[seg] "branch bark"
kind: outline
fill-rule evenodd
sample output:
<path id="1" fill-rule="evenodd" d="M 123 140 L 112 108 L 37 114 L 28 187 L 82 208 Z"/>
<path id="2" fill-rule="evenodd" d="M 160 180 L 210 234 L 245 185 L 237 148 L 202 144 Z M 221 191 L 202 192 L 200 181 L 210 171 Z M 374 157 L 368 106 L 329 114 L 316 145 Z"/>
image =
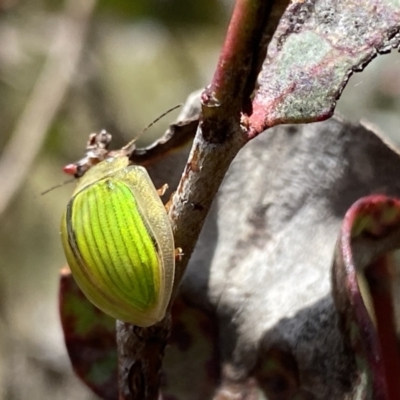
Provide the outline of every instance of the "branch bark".
<path id="1" fill-rule="evenodd" d="M 237 0 L 222 52 L 211 84 L 202 94 L 202 115 L 190 154 L 180 182 L 172 200 L 170 213 L 176 246 L 183 248 L 183 257 L 176 262 L 174 291 L 170 306 L 177 293 L 178 288 L 210 207 L 228 168 L 239 151 L 249 139 L 245 129 L 241 124 L 241 114 L 250 102 L 250 93 L 254 90 L 256 70 L 259 66 L 259 52 L 267 50 L 259 48 L 255 53 L 254 46 L 262 42 L 267 46 L 263 36 L 264 27 L 268 26 L 269 17 L 273 15 L 273 21 L 277 20 L 274 6 L 281 6 L 283 1 L 247 0 Z M 155 389 L 159 387 L 158 375 L 161 365 L 158 359 L 149 358 L 148 349 L 161 339 L 166 344 L 170 327 L 170 316 L 168 311 L 167 316 L 155 326 L 150 328 L 130 328 L 125 324 L 117 323 L 117 340 L 119 349 L 120 385 L 120 400 L 153 400 L 158 398 Z M 137 386 L 136 379 L 144 376 L 144 364 L 147 370 L 145 391 L 131 390 Z M 139 364 L 143 369 L 137 370 Z M 164 351 L 161 345 L 158 350 Z M 130 331 L 136 334 L 126 334 Z"/>

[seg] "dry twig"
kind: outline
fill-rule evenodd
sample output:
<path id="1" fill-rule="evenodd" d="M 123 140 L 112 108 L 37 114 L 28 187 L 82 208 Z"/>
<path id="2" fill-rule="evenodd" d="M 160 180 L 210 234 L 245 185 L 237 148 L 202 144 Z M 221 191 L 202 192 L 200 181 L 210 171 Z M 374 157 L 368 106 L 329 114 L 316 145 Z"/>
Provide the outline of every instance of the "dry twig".
<path id="1" fill-rule="evenodd" d="M 24 181 L 36 156 L 42 147 L 47 132 L 61 105 L 80 60 L 91 15 L 96 4 L 96 0 L 88 0 L 80 2 L 69 0 L 66 5 L 64 14 L 61 18 L 58 30 L 50 47 L 47 60 L 33 90 L 31 95 L 10 139 L 3 152 L 0 162 L 0 185 L 1 189 L 0 204 L 0 215 L 5 211 L 9 203 Z"/>

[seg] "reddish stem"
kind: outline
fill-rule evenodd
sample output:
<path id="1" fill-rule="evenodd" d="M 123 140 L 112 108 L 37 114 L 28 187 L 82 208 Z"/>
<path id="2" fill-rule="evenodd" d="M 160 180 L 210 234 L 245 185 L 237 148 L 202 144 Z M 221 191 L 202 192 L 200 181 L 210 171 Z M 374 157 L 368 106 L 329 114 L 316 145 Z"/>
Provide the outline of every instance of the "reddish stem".
<path id="1" fill-rule="evenodd" d="M 260 66 L 255 64 L 259 61 L 258 52 L 265 51 L 260 45 L 264 26 L 270 13 L 274 1 L 270 0 L 237 0 L 233 12 L 224 44 L 212 82 L 203 95 L 203 105 L 210 107 L 209 112 L 213 114 L 215 107 L 227 107 L 232 115 L 238 114 L 245 105 L 244 102 L 250 104 L 249 97 L 254 88 L 257 73 L 253 73 L 255 68 L 260 68 Z"/>

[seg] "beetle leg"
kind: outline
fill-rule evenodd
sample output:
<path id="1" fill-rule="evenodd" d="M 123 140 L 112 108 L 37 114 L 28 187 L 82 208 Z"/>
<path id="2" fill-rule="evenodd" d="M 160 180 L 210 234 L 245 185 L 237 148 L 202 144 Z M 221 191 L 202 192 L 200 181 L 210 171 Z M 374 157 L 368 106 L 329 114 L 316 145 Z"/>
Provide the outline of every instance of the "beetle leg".
<path id="1" fill-rule="evenodd" d="M 181 261 L 184 255 L 182 248 L 178 247 L 179 248 L 175 248 L 175 258 L 176 260 Z"/>
<path id="2" fill-rule="evenodd" d="M 172 192 L 169 199 L 164 205 L 165 208 L 168 214 L 170 208 L 172 204 L 172 199 L 175 192 Z"/>
<path id="3" fill-rule="evenodd" d="M 157 190 L 158 195 L 161 197 L 164 195 L 168 188 L 169 187 L 168 184 L 164 184 L 162 187 Z"/>

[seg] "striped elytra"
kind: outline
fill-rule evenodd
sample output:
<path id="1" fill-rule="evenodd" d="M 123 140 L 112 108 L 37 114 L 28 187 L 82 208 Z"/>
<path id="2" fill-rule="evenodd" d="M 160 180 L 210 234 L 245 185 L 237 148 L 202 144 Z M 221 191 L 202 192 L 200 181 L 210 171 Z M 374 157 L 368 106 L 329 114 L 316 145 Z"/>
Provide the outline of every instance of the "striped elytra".
<path id="1" fill-rule="evenodd" d="M 124 157 L 117 157 L 103 161 L 91 169 L 81 178 L 64 214 L 61 230 L 64 250 L 73 275 L 85 295 L 100 309 L 114 318 L 140 326 L 150 326 L 164 317 L 170 298 L 173 285 L 175 262 L 173 237 L 168 215 L 150 178 L 144 168 L 139 166 L 128 166 L 128 159 Z"/>

